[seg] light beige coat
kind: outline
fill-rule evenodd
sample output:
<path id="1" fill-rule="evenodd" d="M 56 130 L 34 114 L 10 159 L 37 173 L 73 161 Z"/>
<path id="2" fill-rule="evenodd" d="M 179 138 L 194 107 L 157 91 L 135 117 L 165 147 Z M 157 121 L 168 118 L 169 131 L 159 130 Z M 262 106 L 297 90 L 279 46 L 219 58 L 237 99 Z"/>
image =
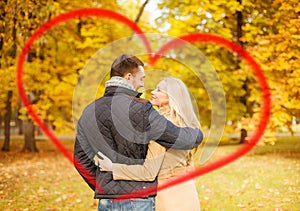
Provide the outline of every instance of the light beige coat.
<path id="1" fill-rule="evenodd" d="M 115 180 L 125 180 L 148 181 L 153 181 L 158 175 L 158 187 L 162 184 L 187 173 L 193 169 L 193 165 L 191 152 L 188 150 L 180 150 L 170 149 L 166 150 L 166 148 L 153 141 L 151 141 L 148 147 L 147 156 L 143 165 L 137 165 L 113 164 L 113 176 Z M 189 180 L 189 181 L 176 185 L 158 192 L 156 198 L 156 211 L 200 211 L 200 204 L 194 180 Z"/>

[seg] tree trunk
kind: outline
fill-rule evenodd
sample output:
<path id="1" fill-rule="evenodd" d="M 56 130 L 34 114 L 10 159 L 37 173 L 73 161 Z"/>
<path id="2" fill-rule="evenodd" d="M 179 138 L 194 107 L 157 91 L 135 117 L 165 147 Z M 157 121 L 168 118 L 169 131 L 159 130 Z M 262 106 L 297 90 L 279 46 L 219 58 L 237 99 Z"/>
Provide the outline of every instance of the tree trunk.
<path id="1" fill-rule="evenodd" d="M 237 11 L 237 42 L 242 46 L 243 46 L 243 42 L 239 39 L 242 37 L 242 30 L 243 20 L 243 16 L 241 11 Z M 239 4 L 242 4 L 242 0 L 238 0 Z"/>
<path id="2" fill-rule="evenodd" d="M 0 116 L 0 136 L 2 132 L 3 119 L 3 116 Z"/>
<path id="3" fill-rule="evenodd" d="M 241 130 L 240 144 L 248 143 L 247 142 L 247 130 L 243 128 Z"/>
<path id="4" fill-rule="evenodd" d="M 241 88 L 245 91 L 245 95 L 240 98 L 240 102 L 244 105 L 246 109 L 246 113 L 251 115 L 252 117 L 252 105 L 248 103 L 248 98 L 250 95 L 250 91 L 248 85 L 248 84 L 250 81 L 248 77 L 247 77 L 243 84 Z M 238 11 L 236 12 L 237 18 L 237 37 L 237 41 L 243 48 L 244 44 L 242 40 L 241 42 L 242 35 L 243 37 L 243 32 L 242 28 L 243 24 L 243 16 L 242 11 Z M 238 4 L 242 4 L 242 0 L 236 0 L 240 3 Z M 240 66 L 238 63 L 238 68 L 240 68 Z M 240 63 L 240 58 L 239 61 L 238 59 L 239 63 Z"/>
<path id="5" fill-rule="evenodd" d="M 10 89 L 10 91 L 8 91 L 7 95 L 6 108 L 6 112 L 4 122 L 4 134 L 5 138 L 4 140 L 4 144 L 2 148 L 2 151 L 9 151 L 10 149 L 10 130 L 11 112 L 11 102 L 13 93 Z"/>
<path id="6" fill-rule="evenodd" d="M 24 140 L 25 138 L 24 146 L 22 150 L 23 152 L 25 151 L 34 152 L 38 152 L 38 149 L 37 149 L 35 140 L 34 135 L 34 125 L 32 120 L 25 120 L 23 121 L 24 131 Z"/>
<path id="7" fill-rule="evenodd" d="M 19 119 L 18 115 L 16 118 L 16 122 L 18 130 L 18 135 L 22 135 L 23 133 L 23 121 L 20 119 Z"/>

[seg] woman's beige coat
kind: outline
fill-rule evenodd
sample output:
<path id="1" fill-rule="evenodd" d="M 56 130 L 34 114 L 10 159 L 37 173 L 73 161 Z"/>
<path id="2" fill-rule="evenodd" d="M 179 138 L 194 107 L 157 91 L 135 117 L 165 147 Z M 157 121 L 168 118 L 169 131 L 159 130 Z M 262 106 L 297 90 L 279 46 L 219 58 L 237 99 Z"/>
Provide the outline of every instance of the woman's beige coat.
<path id="1" fill-rule="evenodd" d="M 158 175 L 158 186 L 163 185 L 162 184 L 185 174 L 193 169 L 193 164 L 191 152 L 188 150 L 181 150 L 167 149 L 153 141 L 151 141 L 148 147 L 147 157 L 143 165 L 137 165 L 113 164 L 113 174 L 114 180 L 125 180 L 148 181 L 153 181 Z M 200 211 L 200 204 L 194 180 L 190 180 L 188 181 L 157 192 L 156 201 L 156 211 Z M 169 116 L 165 117 L 173 121 Z"/>

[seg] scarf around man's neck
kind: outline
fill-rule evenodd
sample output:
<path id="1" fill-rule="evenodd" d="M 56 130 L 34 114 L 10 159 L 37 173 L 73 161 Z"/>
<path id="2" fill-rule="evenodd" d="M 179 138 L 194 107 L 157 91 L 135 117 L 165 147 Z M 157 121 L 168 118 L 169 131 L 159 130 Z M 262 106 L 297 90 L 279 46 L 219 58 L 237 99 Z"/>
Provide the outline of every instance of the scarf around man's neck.
<path id="1" fill-rule="evenodd" d="M 115 86 L 123 87 L 131 90 L 136 91 L 131 83 L 130 83 L 124 78 L 117 76 L 113 76 L 112 78 L 107 81 L 106 81 L 105 85 L 106 87 Z"/>

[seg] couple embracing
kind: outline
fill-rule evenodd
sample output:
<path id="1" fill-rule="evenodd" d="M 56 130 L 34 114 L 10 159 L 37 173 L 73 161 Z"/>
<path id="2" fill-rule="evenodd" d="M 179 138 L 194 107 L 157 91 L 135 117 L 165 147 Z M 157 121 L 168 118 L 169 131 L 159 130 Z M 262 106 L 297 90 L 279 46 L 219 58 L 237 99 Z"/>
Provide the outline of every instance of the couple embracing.
<path id="1" fill-rule="evenodd" d="M 150 101 L 141 98 L 137 90 L 144 86 L 145 75 L 143 62 L 133 55 L 121 54 L 111 65 L 110 80 L 107 81 L 104 96 L 98 99 L 86 107 L 78 123 L 74 152 L 75 167 L 87 183 L 95 192 L 94 198 L 99 199 L 98 211 L 114 210 L 135 211 L 174 211 L 178 210 L 200 211 L 200 204 L 194 181 L 190 180 L 167 189 L 139 198 L 133 198 L 122 200 L 115 200 L 120 197 L 155 187 L 187 173 L 193 169 L 193 159 L 191 150 L 199 145 L 203 139 L 203 133 L 199 130 L 200 124 L 194 112 L 188 89 L 181 80 L 173 77 L 167 77 L 160 81 L 152 92 Z M 152 107 L 157 105 L 158 111 Z"/>

